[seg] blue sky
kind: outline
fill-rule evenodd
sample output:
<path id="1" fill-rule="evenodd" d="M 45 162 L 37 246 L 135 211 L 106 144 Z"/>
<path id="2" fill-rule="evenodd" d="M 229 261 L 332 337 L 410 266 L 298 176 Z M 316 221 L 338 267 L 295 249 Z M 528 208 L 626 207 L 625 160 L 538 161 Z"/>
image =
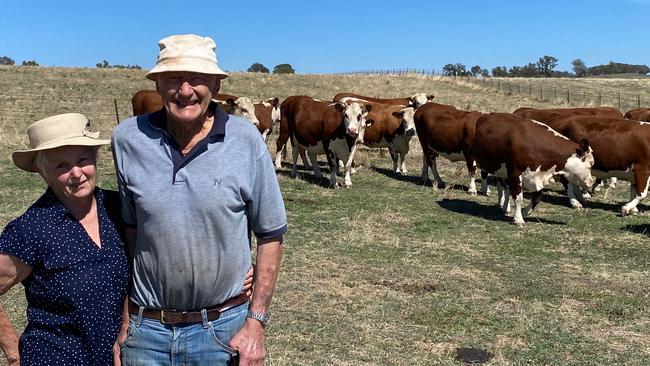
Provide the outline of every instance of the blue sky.
<path id="1" fill-rule="evenodd" d="M 25 60 L 34 60 L 43 66 L 93 67 L 104 59 L 111 64 L 136 64 L 148 69 L 155 63 L 158 40 L 171 34 L 190 33 L 211 36 L 216 42 L 220 67 L 231 71 L 246 70 L 253 62 L 260 62 L 270 69 L 281 63 L 289 63 L 300 73 L 327 73 L 374 69 L 411 68 L 440 70 L 447 63 L 462 63 L 468 67 L 479 65 L 490 70 L 496 66 L 518 66 L 537 61 L 540 56 L 551 55 L 559 60 L 556 70 L 571 70 L 571 61 L 580 57 L 589 67 L 613 61 L 635 64 L 650 64 L 649 22 L 650 0 L 510 1 L 506 0 L 484 1 L 382 1 L 331 0 L 327 1 L 194 1 L 80 0 L 68 1 L 0 0 L 0 56 L 9 56 L 19 64 Z"/>

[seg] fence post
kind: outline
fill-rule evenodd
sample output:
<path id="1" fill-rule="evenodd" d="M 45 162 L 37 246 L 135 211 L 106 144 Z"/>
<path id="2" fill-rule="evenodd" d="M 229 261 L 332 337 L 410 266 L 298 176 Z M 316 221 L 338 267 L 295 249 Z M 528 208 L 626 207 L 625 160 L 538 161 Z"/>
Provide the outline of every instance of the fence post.
<path id="1" fill-rule="evenodd" d="M 557 100 L 557 87 L 554 87 L 554 100 Z"/>
<path id="2" fill-rule="evenodd" d="M 602 95 L 601 91 L 599 91 L 598 98 L 598 106 L 600 107 L 602 104 Z"/>
<path id="3" fill-rule="evenodd" d="M 570 89 L 567 89 L 567 104 L 570 104 Z"/>
<path id="4" fill-rule="evenodd" d="M 637 95 L 637 108 L 640 108 L 641 107 L 640 96 L 641 95 Z"/>
<path id="5" fill-rule="evenodd" d="M 540 100 L 543 101 L 544 101 L 543 96 L 543 87 L 544 86 L 540 87 Z"/>
<path id="6" fill-rule="evenodd" d="M 116 124 L 119 124 L 120 121 L 119 116 L 118 108 L 117 104 L 117 100 L 115 98 L 114 101 L 115 110 L 116 120 Z"/>
<path id="7" fill-rule="evenodd" d="M 532 98 L 532 83 L 529 83 L 529 94 Z"/>
<path id="8" fill-rule="evenodd" d="M 621 94 L 622 93 L 618 92 L 618 109 L 621 110 Z"/>

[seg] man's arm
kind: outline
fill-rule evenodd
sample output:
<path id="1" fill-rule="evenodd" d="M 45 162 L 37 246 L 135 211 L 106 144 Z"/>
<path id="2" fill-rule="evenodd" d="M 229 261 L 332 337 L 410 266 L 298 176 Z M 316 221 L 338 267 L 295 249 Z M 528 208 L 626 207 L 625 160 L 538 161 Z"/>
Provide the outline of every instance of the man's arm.
<path id="1" fill-rule="evenodd" d="M 120 347 L 125 341 L 127 336 L 128 328 L 130 317 L 128 310 L 128 302 L 129 300 L 128 293 L 124 300 L 120 330 L 117 338 L 113 346 L 113 362 L 114 366 L 121 366 L 121 352 Z M 130 250 L 135 247 L 137 228 L 126 228 L 126 236 L 127 246 L 129 261 L 131 261 L 131 255 Z"/>
<path id="2" fill-rule="evenodd" d="M 256 313 L 263 314 L 268 314 L 273 294 L 275 289 L 282 255 L 282 236 L 276 238 L 263 240 L 258 239 L 257 248 L 255 272 L 255 278 L 250 310 Z M 233 338 L 230 343 L 231 347 L 239 352 L 239 361 L 241 366 L 256 365 L 263 365 L 265 356 L 264 335 L 264 328 L 260 321 L 247 317 L 244 326 Z"/>

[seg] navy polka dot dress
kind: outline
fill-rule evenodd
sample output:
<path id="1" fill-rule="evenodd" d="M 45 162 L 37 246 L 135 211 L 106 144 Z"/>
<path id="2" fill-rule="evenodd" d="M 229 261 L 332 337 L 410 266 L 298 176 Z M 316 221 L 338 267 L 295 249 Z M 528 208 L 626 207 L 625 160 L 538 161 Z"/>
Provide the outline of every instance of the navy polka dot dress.
<path id="1" fill-rule="evenodd" d="M 21 366 L 92 365 L 112 365 L 112 346 L 118 334 L 129 275 L 126 251 L 120 235 L 122 228 L 120 221 L 119 198 L 116 192 L 97 189 L 95 194 L 99 219 L 101 248 L 97 247 L 81 225 L 54 195 L 50 189 L 22 215 L 8 224 L 0 237 L 0 252 L 14 256 L 33 268 L 31 274 L 23 283 L 27 300 L 27 326 L 20 338 L 19 346 Z"/>

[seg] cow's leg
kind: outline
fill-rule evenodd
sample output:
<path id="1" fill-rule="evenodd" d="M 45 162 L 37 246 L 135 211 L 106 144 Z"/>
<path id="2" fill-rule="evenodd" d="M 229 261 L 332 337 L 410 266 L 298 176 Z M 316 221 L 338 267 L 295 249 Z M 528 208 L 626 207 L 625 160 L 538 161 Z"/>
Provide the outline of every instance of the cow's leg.
<path id="1" fill-rule="evenodd" d="M 293 145 L 292 150 L 292 160 L 291 177 L 294 178 L 297 176 L 297 161 L 299 153 L 299 148 L 297 145 Z"/>
<path id="2" fill-rule="evenodd" d="M 582 204 L 580 202 L 575 194 L 576 190 L 581 191 L 575 187 L 572 183 L 568 183 L 566 187 L 567 197 L 568 195 L 570 205 L 571 207 L 579 210 L 583 208 Z"/>
<path id="3" fill-rule="evenodd" d="M 599 192 L 604 185 L 604 179 L 600 178 L 596 178 L 595 182 L 592 188 L 592 192 Z"/>
<path id="4" fill-rule="evenodd" d="M 630 191 L 632 200 L 621 208 L 621 215 L 624 216 L 632 215 L 638 213 L 637 205 L 647 196 L 650 183 L 650 169 L 644 167 L 634 166 L 634 181 L 631 185 Z"/>
<path id="5" fill-rule="evenodd" d="M 440 187 L 444 187 L 445 183 L 444 182 L 440 176 L 437 169 L 437 158 L 433 158 L 431 161 L 431 169 L 434 179 L 434 181 L 432 185 L 434 190 L 437 190 L 439 186 Z"/>
<path id="6" fill-rule="evenodd" d="M 522 215 L 523 217 L 527 217 L 531 214 L 532 214 L 535 208 L 539 203 L 541 201 L 542 191 L 536 191 L 531 194 L 531 200 L 529 205 L 522 209 Z"/>
<path id="7" fill-rule="evenodd" d="M 609 180 L 609 187 L 613 189 L 615 189 L 617 184 L 617 177 L 610 177 Z"/>
<path id="8" fill-rule="evenodd" d="M 281 169 L 282 154 L 283 156 L 284 154 L 286 159 L 286 150 L 284 146 L 280 148 L 282 149 L 276 151 L 275 162 L 275 169 L 277 170 Z"/>
<path id="9" fill-rule="evenodd" d="M 522 228 L 526 225 L 522 215 L 523 197 L 523 192 L 521 186 L 521 175 L 515 176 L 510 176 L 508 180 L 508 184 L 510 192 L 510 196 L 515 202 L 515 209 L 513 221 L 518 227 Z"/>
<path id="10" fill-rule="evenodd" d="M 429 167 L 428 158 L 427 158 L 425 153 L 423 151 L 422 161 L 422 165 L 421 180 L 422 184 L 426 184 L 428 180 L 428 171 Z"/>
<path id="11" fill-rule="evenodd" d="M 391 145 L 388 148 L 390 154 L 393 167 L 392 171 L 393 171 L 394 174 L 398 174 L 399 173 L 398 164 L 398 154 Z"/>
<path id="12" fill-rule="evenodd" d="M 472 195 L 476 195 L 477 194 L 477 190 L 475 180 L 476 166 L 473 160 L 469 158 L 466 157 L 466 165 L 468 170 L 469 180 L 469 186 L 468 193 Z"/>
<path id="13" fill-rule="evenodd" d="M 407 175 L 408 171 L 407 170 L 405 161 L 406 159 L 406 154 L 408 153 L 402 152 L 399 153 L 400 162 L 400 166 L 401 174 L 403 175 Z"/>
<path id="14" fill-rule="evenodd" d="M 317 164 L 312 164 L 311 167 L 314 173 L 314 176 L 319 179 L 321 178 L 321 173 L 320 166 L 316 163 Z M 317 156 L 314 152 L 308 151 L 309 159 L 310 161 L 315 162 L 317 158 Z M 303 160 L 303 164 L 304 164 L 306 160 L 305 153 L 306 152 L 302 151 L 301 156 Z"/>
<path id="15" fill-rule="evenodd" d="M 329 169 L 330 169 L 330 179 L 329 188 L 336 188 L 337 184 L 336 179 L 336 165 L 338 164 L 338 160 L 334 152 L 330 150 L 329 145 L 325 143 L 323 143 Z"/>
<path id="16" fill-rule="evenodd" d="M 481 181 L 481 193 L 485 195 L 486 196 L 490 196 L 490 192 L 488 182 L 488 173 L 485 171 L 480 171 L 482 183 Z"/>
<path id="17" fill-rule="evenodd" d="M 263 133 L 262 132 L 262 137 L 266 145 L 267 144 L 268 146 L 268 140 L 270 136 L 271 129 L 267 129 L 269 128 L 265 129 Z"/>
<path id="18" fill-rule="evenodd" d="M 344 167 L 345 169 L 345 187 L 352 187 L 351 174 L 352 167 L 356 153 L 358 145 L 354 144 L 351 148 L 341 149 L 340 148 L 340 152 L 342 159 L 345 163 Z M 346 146 L 347 148 L 347 143 Z"/>
<path id="19" fill-rule="evenodd" d="M 308 170 L 313 167 L 318 165 L 316 157 L 315 153 L 313 159 L 311 159 L 311 165 L 310 162 L 307 158 L 304 150 L 300 150 L 300 157 L 302 161 L 304 169 Z M 318 166 L 318 170 L 320 173 L 320 170 Z M 316 168 L 314 168 L 314 171 L 316 171 Z M 319 172 L 319 176 L 320 178 L 320 174 Z"/>

